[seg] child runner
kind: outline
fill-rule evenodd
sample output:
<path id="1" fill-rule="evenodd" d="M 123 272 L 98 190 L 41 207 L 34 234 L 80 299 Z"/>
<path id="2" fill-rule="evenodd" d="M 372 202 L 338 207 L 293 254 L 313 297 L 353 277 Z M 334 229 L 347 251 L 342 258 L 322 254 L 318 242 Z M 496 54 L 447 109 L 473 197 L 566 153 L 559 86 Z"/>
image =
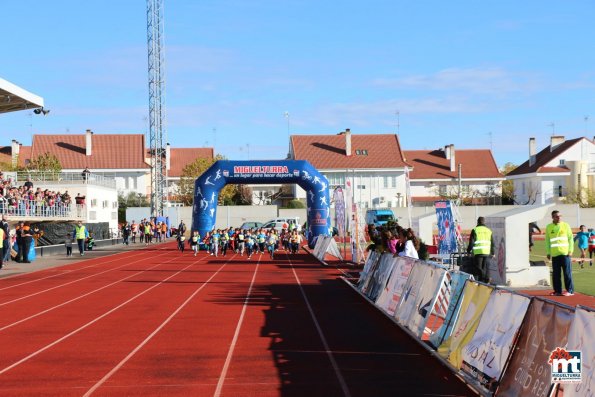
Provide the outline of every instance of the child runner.
<path id="1" fill-rule="evenodd" d="M 249 231 L 248 233 L 245 237 L 246 250 L 247 252 L 248 259 L 251 259 L 252 254 L 254 249 L 255 243 L 253 236 L 252 236 Z"/>
<path id="2" fill-rule="evenodd" d="M 214 255 L 216 258 L 218 255 L 219 247 L 220 235 L 220 231 L 218 228 L 211 236 L 211 255 Z"/>
<path id="3" fill-rule="evenodd" d="M 199 233 L 198 231 L 194 231 L 190 240 L 190 244 L 194 253 L 194 256 L 196 256 L 199 251 L 200 237 Z"/>
<path id="4" fill-rule="evenodd" d="M 139 242 L 141 245 L 144 241 L 144 221 L 141 221 L 138 226 L 139 234 Z"/>
<path id="5" fill-rule="evenodd" d="M 262 254 L 265 252 L 266 239 L 266 235 L 263 229 L 259 229 L 257 237 L 258 241 L 258 247 L 261 255 Z"/>
<path id="6" fill-rule="evenodd" d="M 236 239 L 237 244 L 237 248 L 236 253 L 238 253 L 239 252 L 242 257 L 244 252 L 245 247 L 245 243 L 244 238 L 245 240 L 245 235 L 243 230 L 240 230 L 237 234 L 237 241 Z"/>
<path id="7" fill-rule="evenodd" d="M 130 226 L 131 228 L 131 241 L 133 244 L 136 243 L 136 237 L 138 225 L 135 222 L 135 220 L 133 220 Z"/>
<path id="8" fill-rule="evenodd" d="M 186 239 L 184 235 L 178 235 L 178 248 L 183 254 L 185 247 L 185 241 Z"/>
<path id="9" fill-rule="evenodd" d="M 290 241 L 291 254 L 297 254 L 298 250 L 299 250 L 299 246 L 302 240 L 297 230 L 294 229 L 291 236 Z"/>
<path id="10" fill-rule="evenodd" d="M 72 251 L 73 237 L 72 233 L 67 233 L 65 237 L 65 245 L 66 249 L 67 257 L 71 257 L 72 255 Z"/>
<path id="11" fill-rule="evenodd" d="M 275 247 L 277 243 L 277 239 L 275 234 L 273 232 L 269 231 L 267 237 L 267 250 L 269 251 L 271 260 L 275 258 L 274 257 Z"/>
<path id="12" fill-rule="evenodd" d="M 593 229 L 589 229 L 589 258 L 591 259 L 590 266 L 594 265 L 593 264 L 593 260 L 592 257 L 595 252 L 595 232 Z"/>
<path id="13" fill-rule="evenodd" d="M 588 247 L 589 234 L 586 230 L 586 226 L 581 224 L 579 231 L 574 238 L 574 242 L 578 240 L 578 247 L 581 253 L 579 261 L 581 268 L 584 268 L 584 261 L 586 257 L 586 251 Z"/>
<path id="14" fill-rule="evenodd" d="M 220 243 L 222 255 L 225 256 L 226 254 L 229 243 L 230 238 L 227 229 L 226 229 L 222 231 L 221 236 L 221 241 Z"/>

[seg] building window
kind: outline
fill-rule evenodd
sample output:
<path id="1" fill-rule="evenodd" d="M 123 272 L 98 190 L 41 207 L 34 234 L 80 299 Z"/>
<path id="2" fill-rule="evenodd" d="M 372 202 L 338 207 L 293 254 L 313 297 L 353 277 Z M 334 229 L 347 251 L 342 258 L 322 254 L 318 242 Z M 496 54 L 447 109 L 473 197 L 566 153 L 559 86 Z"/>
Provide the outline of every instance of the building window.
<path id="1" fill-rule="evenodd" d="M 522 194 L 525 195 L 526 193 L 526 184 L 523 180 L 522 185 Z"/>
<path id="2" fill-rule="evenodd" d="M 97 205 L 97 199 L 92 199 L 91 202 L 91 207 L 96 207 Z"/>
<path id="3" fill-rule="evenodd" d="M 445 185 L 439 185 L 438 187 L 438 191 L 440 196 L 446 196 L 447 194 L 447 186 Z"/>
<path id="4" fill-rule="evenodd" d="M 134 177 L 132 178 L 133 182 L 133 187 L 135 190 L 138 189 L 138 181 L 136 177 Z"/>
<path id="5" fill-rule="evenodd" d="M 125 185 L 125 189 L 127 189 L 128 191 L 129 187 L 129 179 L 128 177 L 124 177 Z"/>
<path id="6" fill-rule="evenodd" d="M 366 189 L 366 185 L 357 185 L 357 189 Z"/>
<path id="7" fill-rule="evenodd" d="M 365 150 L 361 150 L 361 154 L 364 155 L 368 156 L 366 155 L 368 155 L 368 151 L 364 149 Z"/>
<path id="8" fill-rule="evenodd" d="M 559 161 L 559 165 L 561 166 L 565 166 L 565 159 L 560 159 Z"/>
<path id="9" fill-rule="evenodd" d="M 396 175 L 392 177 L 392 187 L 395 188 L 397 187 L 397 177 Z"/>
<path id="10" fill-rule="evenodd" d="M 558 197 L 563 197 L 563 188 L 560 184 L 558 187 Z"/>
<path id="11" fill-rule="evenodd" d="M 96 211 L 89 211 L 89 220 L 97 220 L 97 215 Z"/>

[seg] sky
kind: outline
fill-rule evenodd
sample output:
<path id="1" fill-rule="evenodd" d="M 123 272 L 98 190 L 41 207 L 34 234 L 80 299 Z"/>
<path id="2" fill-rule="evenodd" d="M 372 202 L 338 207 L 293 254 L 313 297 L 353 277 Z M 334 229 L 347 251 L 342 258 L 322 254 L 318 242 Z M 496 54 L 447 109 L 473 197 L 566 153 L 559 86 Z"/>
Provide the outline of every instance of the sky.
<path id="1" fill-rule="evenodd" d="M 350 127 L 353 134 L 398 133 L 404 150 L 436 149 L 452 143 L 458 149 L 491 148 L 499 167 L 509 162 L 519 165 L 528 158 L 528 137 L 536 137 L 539 150 L 548 145 L 552 133 L 570 138 L 595 136 L 595 52 L 593 48 L 595 4 L 592 0 L 565 2 L 549 0 L 533 1 L 425 1 L 373 0 L 367 1 L 261 0 L 164 0 L 165 37 L 166 123 L 167 140 L 174 147 L 211 147 L 231 160 L 286 158 L 289 134 L 336 134 Z M 3 36 L 0 46 L 0 77 L 44 98 L 49 114 L 44 116 L 25 111 L 0 115 L 0 145 L 9 145 L 13 138 L 29 146 L 33 134 L 82 134 L 87 128 L 97 133 L 148 133 L 148 110 L 146 2 L 142 0 L 56 1 L 27 3 L 1 0 Z"/>

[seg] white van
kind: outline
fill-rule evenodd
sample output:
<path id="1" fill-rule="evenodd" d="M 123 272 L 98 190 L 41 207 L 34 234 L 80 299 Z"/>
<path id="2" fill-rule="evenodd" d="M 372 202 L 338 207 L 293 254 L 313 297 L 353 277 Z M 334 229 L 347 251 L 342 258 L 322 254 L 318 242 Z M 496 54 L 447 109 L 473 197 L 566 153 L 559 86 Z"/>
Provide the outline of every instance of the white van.
<path id="1" fill-rule="evenodd" d="M 276 218 L 269 221 L 262 225 L 262 229 L 269 229 L 273 228 L 280 232 L 284 228 L 290 228 L 289 225 L 296 225 L 299 232 L 302 228 L 299 221 L 299 217 L 288 217 L 286 218 Z"/>

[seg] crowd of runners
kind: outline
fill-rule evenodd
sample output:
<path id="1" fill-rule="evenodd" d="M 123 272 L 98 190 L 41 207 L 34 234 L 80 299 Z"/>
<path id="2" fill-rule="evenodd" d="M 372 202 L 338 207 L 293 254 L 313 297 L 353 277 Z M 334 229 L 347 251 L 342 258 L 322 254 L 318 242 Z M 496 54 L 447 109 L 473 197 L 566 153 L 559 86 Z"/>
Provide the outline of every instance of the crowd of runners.
<path id="1" fill-rule="evenodd" d="M 200 236 L 199 231 L 193 231 L 187 240 L 182 232 L 178 237 L 178 249 L 184 253 L 186 241 L 196 256 L 200 250 L 205 250 L 211 255 L 216 257 L 220 255 L 225 256 L 229 250 L 241 256 L 247 255 L 247 259 L 251 259 L 254 254 L 268 254 L 273 260 L 276 251 L 282 249 L 286 252 L 293 254 L 297 253 L 303 240 L 302 235 L 296 230 L 283 229 L 279 232 L 275 229 L 252 229 L 227 228 L 223 229 L 215 229 L 210 232 L 207 232 L 205 236 Z"/>
<path id="2" fill-rule="evenodd" d="M 234 228 L 214 229 L 202 237 L 197 230 L 189 232 L 183 220 L 173 232 L 165 222 L 159 222 L 152 218 L 141 220 L 138 224 L 134 220 L 123 224 L 120 231 L 125 245 L 138 243 L 147 245 L 162 242 L 175 233 L 179 252 L 184 252 L 187 246 L 196 255 L 201 251 L 205 251 L 211 255 L 216 257 L 220 255 L 225 256 L 230 251 L 251 259 L 254 254 L 267 254 L 274 260 L 275 252 L 281 249 L 295 255 L 303 241 L 303 236 L 298 230 L 290 225 L 282 230 L 257 228 L 246 229 Z"/>

